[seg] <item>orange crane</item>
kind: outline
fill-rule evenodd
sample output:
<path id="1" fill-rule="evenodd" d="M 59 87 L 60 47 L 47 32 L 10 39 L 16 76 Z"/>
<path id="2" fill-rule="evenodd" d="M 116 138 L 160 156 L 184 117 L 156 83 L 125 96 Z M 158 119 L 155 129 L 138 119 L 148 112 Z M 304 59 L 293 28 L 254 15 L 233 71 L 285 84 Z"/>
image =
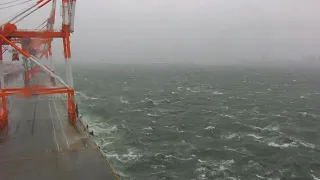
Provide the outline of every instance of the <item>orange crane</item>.
<path id="1" fill-rule="evenodd" d="M 2 11 L 4 4 L 7 9 L 14 3 L 22 4 L 33 3 L 29 8 L 22 10 L 8 21 L 0 24 L 0 97 L 1 101 L 0 114 L 0 179 L 87 179 L 107 179 L 112 180 L 120 179 L 119 175 L 115 173 L 103 154 L 100 148 L 91 137 L 95 135 L 89 128 L 77 115 L 77 106 L 74 97 L 73 79 L 72 75 L 70 42 L 69 37 L 73 31 L 76 0 L 5 0 L 10 2 L 6 3 L 1 0 L 0 5 Z M 45 66 L 46 58 L 51 62 L 51 43 L 54 38 L 61 38 L 64 51 L 66 74 L 66 82 L 56 75 L 52 64 Z M 38 28 L 22 30 L 18 22 L 24 20 L 28 15 L 51 3 L 52 8 L 47 19 Z M 55 10 L 58 1 L 62 2 L 62 22 L 60 30 L 54 30 Z M 2 54 L 13 48 L 10 63 L 4 63 Z M 6 82 L 12 77 L 12 84 L 4 84 L 4 69 L 10 76 L 6 76 Z M 21 60 L 24 67 L 24 85 L 21 81 Z M 18 98 L 13 97 L 9 99 L 12 94 L 24 98 L 31 97 L 22 101 Z M 56 85 L 50 83 L 49 77 L 55 80 Z M 66 106 L 61 106 L 61 100 L 66 100 Z M 55 96 L 50 94 L 67 94 L 65 96 Z M 19 74 L 18 79 L 11 76 L 10 72 L 14 75 Z M 49 94 L 46 98 L 36 96 Z M 32 73 L 41 71 L 33 76 Z M 8 111 L 6 106 L 8 101 Z"/>
<path id="2" fill-rule="evenodd" d="M 8 112 L 6 106 L 6 96 L 17 94 L 24 97 L 28 97 L 32 94 L 36 94 L 41 95 L 63 93 L 67 94 L 67 102 L 68 116 L 71 123 L 75 123 L 76 119 L 76 107 L 74 99 L 73 79 L 71 63 L 70 35 L 74 30 L 74 23 L 76 0 L 61 0 L 62 4 L 62 21 L 61 30 L 57 31 L 54 31 L 55 14 L 57 0 L 37 0 L 33 5 L 19 13 L 8 21 L 0 25 L 0 76 L 1 88 L 0 93 L 2 106 L 0 116 L 0 129 L 4 127 L 8 124 Z M 3 53 L 8 49 L 7 46 L 11 46 L 13 48 L 12 61 L 19 61 L 20 59 L 18 55 L 20 53 L 26 63 L 30 62 L 34 64 L 34 67 L 25 66 L 25 74 L 24 78 L 25 82 L 28 82 L 30 74 L 40 70 L 48 74 L 52 80 L 56 80 L 63 84 L 63 87 L 59 87 L 33 86 L 26 83 L 25 87 L 11 88 L 4 88 Z M 65 64 L 67 77 L 67 83 L 62 80 L 59 76 L 55 75 L 53 66 L 51 64 L 50 67 L 43 65 L 39 59 L 45 57 L 47 58 L 52 56 L 51 47 L 51 43 L 54 38 L 61 38 L 64 51 Z M 36 11 L 50 3 L 53 5 L 48 19 L 40 25 L 45 25 L 45 27 L 40 30 L 22 30 L 17 28 L 17 23 Z M 32 0 L 26 0 L 23 2 L 28 2 Z"/>

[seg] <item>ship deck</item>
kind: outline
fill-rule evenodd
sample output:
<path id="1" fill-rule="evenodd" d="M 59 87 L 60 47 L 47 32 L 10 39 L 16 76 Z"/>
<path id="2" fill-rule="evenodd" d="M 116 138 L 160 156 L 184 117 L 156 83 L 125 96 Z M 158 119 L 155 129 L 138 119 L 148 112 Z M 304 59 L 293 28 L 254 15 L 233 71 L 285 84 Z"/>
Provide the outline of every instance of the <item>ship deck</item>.
<path id="1" fill-rule="evenodd" d="M 55 180 L 59 179 L 78 180 L 100 180 L 98 179 L 110 180 L 119 179 L 113 172 L 105 157 L 101 153 L 98 146 L 92 141 L 90 135 L 79 119 L 74 127 L 68 121 L 67 111 L 60 95 L 40 95 L 27 98 L 21 98 L 14 96 L 8 98 L 9 122 L 8 127 L 1 132 L 0 141 L 0 176 L 5 180 L 23 180 L 27 179 L 38 180 Z M 33 83 L 43 83 L 49 79 L 39 78 L 33 78 Z M 13 82 L 13 86 L 22 85 L 23 79 L 19 78 Z"/>

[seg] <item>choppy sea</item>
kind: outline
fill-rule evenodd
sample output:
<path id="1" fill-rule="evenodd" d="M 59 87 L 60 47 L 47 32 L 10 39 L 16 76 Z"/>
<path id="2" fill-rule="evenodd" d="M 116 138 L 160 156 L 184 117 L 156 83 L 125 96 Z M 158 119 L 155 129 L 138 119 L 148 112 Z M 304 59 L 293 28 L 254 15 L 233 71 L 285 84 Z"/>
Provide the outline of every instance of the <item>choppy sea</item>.
<path id="1" fill-rule="evenodd" d="M 119 65 L 105 64 L 89 65 L 74 64 L 73 68 L 75 83 L 76 95 L 79 102 L 81 116 L 95 133 L 95 139 L 112 165 L 115 171 L 119 173 L 124 180 L 172 180 L 206 180 L 210 179 L 221 180 L 267 180 L 296 179 L 303 180 L 320 179 L 320 71 L 314 68 L 284 67 L 226 66 L 210 66 L 171 64 Z"/>

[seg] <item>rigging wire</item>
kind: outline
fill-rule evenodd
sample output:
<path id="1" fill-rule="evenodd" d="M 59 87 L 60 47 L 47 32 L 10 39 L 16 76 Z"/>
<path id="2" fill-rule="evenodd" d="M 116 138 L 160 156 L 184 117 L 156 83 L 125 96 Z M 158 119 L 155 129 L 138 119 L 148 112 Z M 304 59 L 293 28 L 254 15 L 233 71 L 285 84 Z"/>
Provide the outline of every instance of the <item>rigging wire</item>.
<path id="1" fill-rule="evenodd" d="M 30 12 L 24 16 L 19 19 L 14 21 L 15 24 L 19 22 L 30 15 L 31 14 L 40 9 L 39 7 L 35 9 Z M 46 5 L 52 0 L 48 0 L 46 1 L 40 5 L 41 7 Z M 34 5 L 37 6 L 37 5 L 38 4 Z"/>
<path id="2" fill-rule="evenodd" d="M 0 7 L 1 5 L 5 5 L 10 4 L 16 2 L 21 1 L 23 0 L 12 0 L 14 1 L 10 1 L 2 3 L 1 2 Z"/>
<path id="3" fill-rule="evenodd" d="M 36 30 L 40 28 L 41 27 L 43 28 L 40 29 L 44 29 L 47 25 L 46 23 L 48 22 L 48 19 L 47 19 L 36 28 L 34 29 Z M 44 27 L 42 27 L 42 26 L 43 26 Z"/>
<path id="4" fill-rule="evenodd" d="M 12 22 L 14 20 L 20 16 L 33 8 L 37 6 L 37 4 L 35 4 L 22 11 L 13 17 L 5 23 L 1 25 L 0 26 L 3 26 L 4 24 Z"/>
<path id="5" fill-rule="evenodd" d="M 26 10 L 30 8 L 28 7 L 29 8 L 25 8 L 18 12 L 16 12 L 16 13 L 12 15 L 7 18 L 6 22 L 9 22 L 9 19 L 12 19 L 20 14 L 25 11 L 28 11 Z"/>
<path id="6" fill-rule="evenodd" d="M 33 0 L 26 0 L 26 1 L 16 4 L 8 6 L 2 7 L 1 6 L 0 10 L 6 9 L 12 7 L 13 7 L 27 3 Z"/>

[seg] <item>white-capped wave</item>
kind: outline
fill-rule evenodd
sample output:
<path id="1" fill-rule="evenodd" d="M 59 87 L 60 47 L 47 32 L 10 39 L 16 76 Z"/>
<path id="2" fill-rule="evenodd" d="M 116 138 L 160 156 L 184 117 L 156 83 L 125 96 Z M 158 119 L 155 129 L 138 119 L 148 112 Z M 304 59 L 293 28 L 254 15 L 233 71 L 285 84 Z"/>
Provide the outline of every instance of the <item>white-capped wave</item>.
<path id="1" fill-rule="evenodd" d="M 207 127 L 203 129 L 207 130 L 214 130 L 216 128 L 213 126 L 207 126 Z"/>
<path id="2" fill-rule="evenodd" d="M 221 117 L 227 117 L 231 119 L 234 119 L 234 116 L 226 114 L 220 114 Z"/>
<path id="3" fill-rule="evenodd" d="M 309 117 L 314 118 L 312 119 L 316 119 L 316 116 L 314 114 L 305 112 L 299 112 L 299 115 L 304 118 Z"/>
<path id="4" fill-rule="evenodd" d="M 120 96 L 120 102 L 124 104 L 130 104 L 129 101 L 127 101 L 124 97 Z"/>
<path id="5" fill-rule="evenodd" d="M 233 133 L 225 136 L 222 136 L 226 139 L 230 140 L 235 138 L 239 138 L 240 137 L 238 133 Z"/>
<path id="6" fill-rule="evenodd" d="M 75 95 L 79 95 L 78 97 L 76 96 L 77 101 L 78 100 L 83 100 L 81 99 L 88 100 L 96 100 L 100 98 L 95 97 L 91 97 L 87 96 L 84 92 L 77 91 L 76 90 Z"/>
<path id="7" fill-rule="evenodd" d="M 314 180 L 320 180 L 320 178 L 317 177 L 312 174 L 310 175 L 312 176 Z"/>
<path id="8" fill-rule="evenodd" d="M 308 148 L 313 149 L 316 147 L 314 144 L 301 141 L 298 141 L 300 144 L 301 145 L 304 147 Z"/>
<path id="9" fill-rule="evenodd" d="M 269 125 L 263 128 L 251 125 L 249 125 L 252 129 L 264 131 L 279 131 L 279 126 L 275 126 Z"/>
<path id="10" fill-rule="evenodd" d="M 214 179 L 218 177 L 223 174 L 224 178 L 229 178 L 230 180 L 229 172 L 232 172 L 232 167 L 235 163 L 234 159 L 218 161 L 212 160 L 204 160 L 198 159 L 197 167 L 195 172 L 196 172 L 198 180 L 199 179 Z"/>
<path id="11" fill-rule="evenodd" d="M 264 138 L 255 134 L 247 134 L 247 136 L 252 137 L 253 137 L 253 138 L 258 140 Z"/>
<path id="12" fill-rule="evenodd" d="M 128 163 L 130 161 L 135 161 L 139 159 L 139 158 L 143 156 L 137 152 L 137 150 L 132 149 L 134 148 L 129 148 L 128 150 L 127 148 L 127 153 L 120 155 L 117 153 L 106 153 L 106 157 L 109 158 L 115 158 L 122 163 Z"/>
<path id="13" fill-rule="evenodd" d="M 142 128 L 145 130 L 149 130 L 149 131 L 153 130 L 153 128 L 149 126 L 149 127 Z"/>
<path id="14" fill-rule="evenodd" d="M 223 93 L 218 91 L 215 91 L 211 94 L 216 95 L 223 95 Z"/>
<path id="15" fill-rule="evenodd" d="M 154 114 L 150 113 L 147 113 L 147 116 L 153 117 L 157 117 L 161 116 L 161 115 L 153 113 Z"/>
<path id="16" fill-rule="evenodd" d="M 292 141 L 294 142 L 288 143 L 279 144 L 274 142 L 270 142 L 269 141 L 268 146 L 277 147 L 282 148 L 280 149 L 291 147 L 297 147 L 297 146 L 296 142 Z"/>

